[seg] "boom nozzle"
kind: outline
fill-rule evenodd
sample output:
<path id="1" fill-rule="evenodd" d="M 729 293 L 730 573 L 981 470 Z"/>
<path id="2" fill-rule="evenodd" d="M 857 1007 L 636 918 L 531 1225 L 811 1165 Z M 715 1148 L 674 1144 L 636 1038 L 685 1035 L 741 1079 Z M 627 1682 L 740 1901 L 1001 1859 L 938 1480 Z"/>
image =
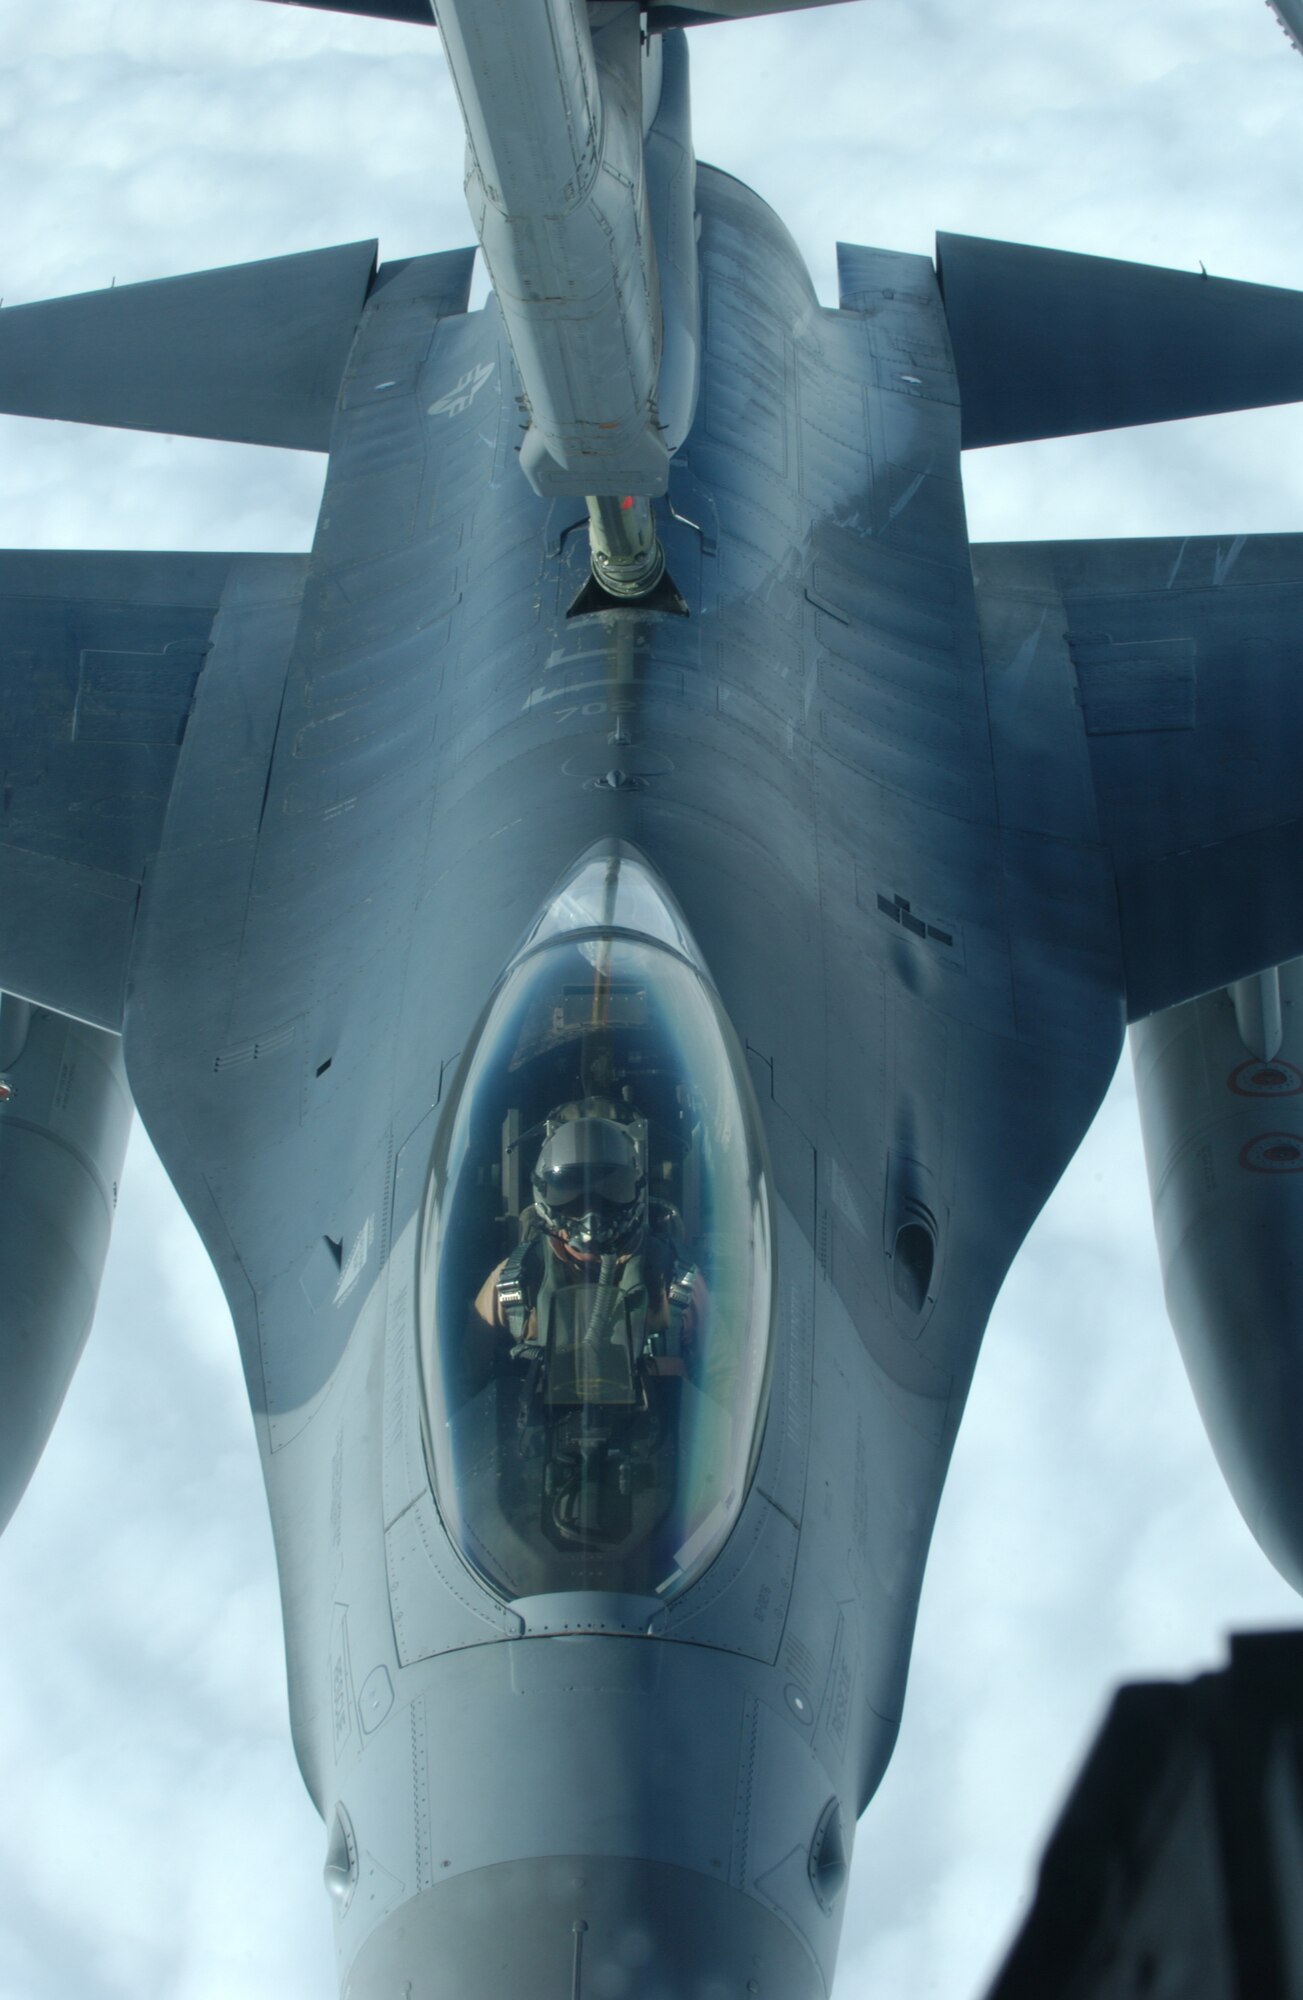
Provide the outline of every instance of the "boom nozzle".
<path id="1" fill-rule="evenodd" d="M 592 572 L 600 587 L 614 597 L 629 600 L 645 597 L 654 590 L 665 572 L 665 559 L 652 516 L 650 501 L 645 496 L 587 496 Z"/>

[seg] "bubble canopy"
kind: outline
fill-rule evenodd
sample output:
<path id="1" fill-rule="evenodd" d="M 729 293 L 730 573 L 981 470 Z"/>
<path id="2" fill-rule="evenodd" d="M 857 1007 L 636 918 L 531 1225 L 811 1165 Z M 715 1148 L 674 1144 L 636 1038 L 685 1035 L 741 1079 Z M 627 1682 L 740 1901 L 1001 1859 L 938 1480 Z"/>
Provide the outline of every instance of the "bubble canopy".
<path id="1" fill-rule="evenodd" d="M 755 1464 L 765 1406 L 773 1310 L 772 1197 L 759 1118 L 739 1047 L 683 919 L 643 858 L 621 845 L 583 855 L 538 918 L 484 1011 L 439 1124 L 424 1207 L 420 1246 L 419 1325 L 430 1465 L 441 1516 L 465 1558 L 506 1599 L 587 1589 L 666 1598 L 687 1586 L 717 1554 L 738 1518 Z"/>

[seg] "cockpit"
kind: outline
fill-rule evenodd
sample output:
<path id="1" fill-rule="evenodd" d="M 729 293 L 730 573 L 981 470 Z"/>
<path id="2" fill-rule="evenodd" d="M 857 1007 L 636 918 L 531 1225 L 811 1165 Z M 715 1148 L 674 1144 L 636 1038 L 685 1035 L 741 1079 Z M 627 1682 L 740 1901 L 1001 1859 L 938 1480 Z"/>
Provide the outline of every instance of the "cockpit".
<path id="1" fill-rule="evenodd" d="M 589 853 L 558 888 L 493 995 L 462 1063 L 436 1138 L 421 1238 L 421 1352 L 431 1472 L 444 1522 L 466 1558 L 496 1592 L 508 1598 L 586 1589 L 667 1598 L 687 1585 L 718 1552 L 742 1509 L 758 1450 L 767 1382 L 773 1302 L 771 1194 L 759 1118 L 738 1045 L 683 920 L 645 861 L 624 846 Z"/>

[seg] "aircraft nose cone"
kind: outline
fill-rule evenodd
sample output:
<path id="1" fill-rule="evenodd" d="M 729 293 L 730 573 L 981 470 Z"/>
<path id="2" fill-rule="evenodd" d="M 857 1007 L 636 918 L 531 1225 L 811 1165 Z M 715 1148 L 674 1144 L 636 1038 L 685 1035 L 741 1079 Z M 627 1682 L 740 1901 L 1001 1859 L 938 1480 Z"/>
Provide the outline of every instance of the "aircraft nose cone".
<path id="1" fill-rule="evenodd" d="M 346 1980 L 343 2000 L 390 2000 L 398 1993 L 416 2000 L 502 2000 L 507 1993 L 535 2000 L 824 2000 L 825 1986 L 814 1961 L 787 1926 L 755 1899 L 692 1870 L 620 1857 L 555 1857 L 505 1863 L 454 1877 L 402 1904 L 364 1943 Z"/>

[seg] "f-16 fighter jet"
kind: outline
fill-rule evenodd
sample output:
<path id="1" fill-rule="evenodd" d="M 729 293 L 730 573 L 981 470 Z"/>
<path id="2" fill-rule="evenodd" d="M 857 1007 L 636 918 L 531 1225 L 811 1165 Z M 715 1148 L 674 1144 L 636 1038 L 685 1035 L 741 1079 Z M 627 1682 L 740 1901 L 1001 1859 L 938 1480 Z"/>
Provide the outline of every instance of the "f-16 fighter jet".
<path id="1" fill-rule="evenodd" d="M 762 6 L 438 0 L 439 27 L 466 124 L 468 198 L 494 293 L 468 312 L 471 250 L 380 262 L 372 242 L 0 311 L 0 405 L 7 411 L 329 452 L 312 556 L 30 554 L 0 557 L 0 660 L 8 741 L 0 869 L 0 1221 L 9 1286 L 0 1342 L 0 1514 L 12 1513 L 56 1415 L 92 1315 L 131 1105 L 138 1108 L 220 1274 L 240 1341 L 281 1564 L 295 1749 L 326 1828 L 326 1873 L 347 2000 L 822 2000 L 831 1991 L 853 1831 L 892 1754 L 929 1532 L 992 1298 L 1134 1035 L 1168 1302 L 1212 1440 L 1247 1521 L 1280 1571 L 1303 1587 L 1303 1345 L 1291 1232 L 1303 1155 L 1296 642 L 1303 568 L 1298 538 L 969 546 L 958 474 L 961 449 L 1303 398 L 1303 298 L 1264 287 L 949 235 L 932 259 L 843 245 L 840 306 L 822 309 L 782 222 L 745 186 L 694 161 L 687 76 L 693 31 Z"/>

